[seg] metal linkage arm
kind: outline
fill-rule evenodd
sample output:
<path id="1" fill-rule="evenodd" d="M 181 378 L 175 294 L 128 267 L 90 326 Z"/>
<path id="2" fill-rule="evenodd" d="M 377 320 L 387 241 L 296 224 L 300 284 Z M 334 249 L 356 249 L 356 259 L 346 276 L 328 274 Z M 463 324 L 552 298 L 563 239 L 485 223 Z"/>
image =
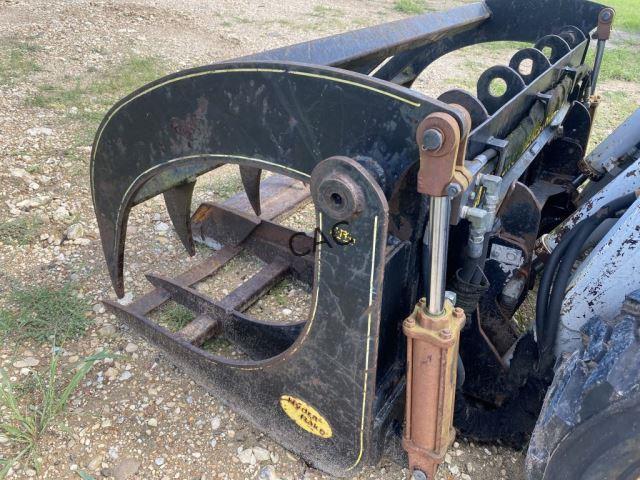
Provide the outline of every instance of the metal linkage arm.
<path id="1" fill-rule="evenodd" d="M 275 61 L 298 62 L 318 65 L 339 67 L 345 69 L 367 73 L 385 59 L 400 52 L 419 47 L 438 40 L 476 27 L 490 17 L 490 11 L 484 3 L 475 3 L 441 12 L 429 13 L 397 21 L 319 39 L 255 54 L 237 60 L 246 61 Z"/>

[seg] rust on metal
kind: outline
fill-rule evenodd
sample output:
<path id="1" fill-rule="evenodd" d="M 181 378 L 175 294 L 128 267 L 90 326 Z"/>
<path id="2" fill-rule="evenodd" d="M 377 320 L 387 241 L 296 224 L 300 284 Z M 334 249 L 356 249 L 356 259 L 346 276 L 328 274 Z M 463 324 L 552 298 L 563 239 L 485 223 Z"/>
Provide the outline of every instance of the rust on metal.
<path id="1" fill-rule="evenodd" d="M 458 184 L 461 190 L 466 190 L 471 182 L 472 176 L 465 166 L 465 160 L 469 134 L 471 126 L 471 116 L 465 108 L 459 105 L 450 105 L 460 113 L 461 123 L 448 113 L 436 112 L 426 117 L 417 128 L 416 135 L 417 141 L 420 148 L 420 166 L 418 174 L 418 192 L 424 194 L 435 197 L 447 196 L 447 187 L 453 182 Z M 426 143 L 425 135 L 431 134 L 440 140 L 430 145 Z"/>
<path id="2" fill-rule="evenodd" d="M 595 36 L 596 36 L 597 40 L 609 40 L 610 38 L 613 21 L 615 14 L 615 9 L 608 7 L 603 9 L 598 17 L 598 24 Z"/>
<path id="3" fill-rule="evenodd" d="M 209 339 L 218 335 L 222 332 L 222 326 L 221 322 L 206 315 L 200 315 L 195 318 L 178 332 L 178 335 L 182 336 L 185 340 L 194 345 L 199 346 L 203 345 Z"/>
<path id="4" fill-rule="evenodd" d="M 462 309 L 453 307 L 450 301 L 446 301 L 444 315 L 436 317 L 428 314 L 423 298 L 403 324 L 404 332 L 407 337 L 407 377 L 405 417 L 406 421 L 403 442 L 403 446 L 408 453 L 410 469 L 419 470 L 425 473 L 429 479 L 435 478 L 437 467 L 444 459 L 445 454 L 454 439 L 453 417 L 460 332 L 465 322 L 465 316 Z"/>
<path id="5" fill-rule="evenodd" d="M 425 118 L 420 124 L 416 133 L 417 142 L 420 147 L 420 168 L 418 174 L 418 192 L 426 195 L 438 197 L 446 196 L 446 188 L 454 178 L 455 168 L 461 136 L 460 128 L 455 118 L 445 113 L 436 112 Z M 440 139 L 432 145 L 425 145 L 425 135 L 428 131 Z"/>

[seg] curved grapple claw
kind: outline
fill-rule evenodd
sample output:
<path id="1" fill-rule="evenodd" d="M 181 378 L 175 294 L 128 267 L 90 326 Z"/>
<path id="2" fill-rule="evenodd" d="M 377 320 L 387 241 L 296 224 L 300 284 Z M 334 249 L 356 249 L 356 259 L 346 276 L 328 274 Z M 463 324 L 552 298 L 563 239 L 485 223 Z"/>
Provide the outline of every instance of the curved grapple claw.
<path id="1" fill-rule="evenodd" d="M 171 189 L 164 192 L 164 198 L 167 209 L 176 233 L 190 256 L 195 255 L 195 247 L 192 235 L 191 222 L 191 204 L 195 182 L 189 182 Z"/>
<path id="2" fill-rule="evenodd" d="M 92 152 L 91 173 L 93 201 L 105 255 L 114 287 L 119 296 L 125 294 L 122 277 L 126 224 L 130 208 L 164 191 L 169 212 L 183 244 L 192 252 L 188 220 L 188 207 L 194 179 L 226 162 L 241 165 L 242 178 L 250 202 L 256 213 L 260 213 L 260 174 L 263 168 L 307 183 L 316 164 L 336 154 L 355 157 L 364 156 L 387 166 L 386 176 L 391 186 L 418 157 L 414 128 L 425 117 L 435 111 L 445 111 L 456 117 L 460 115 L 445 104 L 434 101 L 417 92 L 360 74 L 327 67 L 275 62 L 232 62 L 187 70 L 155 81 L 122 100 L 112 108 L 99 128 Z M 323 101 L 318 102 L 319 91 Z"/>
<path id="3" fill-rule="evenodd" d="M 261 216 L 260 191 L 260 182 L 262 173 L 262 169 L 258 168 L 240 165 L 239 169 L 245 192 L 252 207 L 257 216 Z"/>

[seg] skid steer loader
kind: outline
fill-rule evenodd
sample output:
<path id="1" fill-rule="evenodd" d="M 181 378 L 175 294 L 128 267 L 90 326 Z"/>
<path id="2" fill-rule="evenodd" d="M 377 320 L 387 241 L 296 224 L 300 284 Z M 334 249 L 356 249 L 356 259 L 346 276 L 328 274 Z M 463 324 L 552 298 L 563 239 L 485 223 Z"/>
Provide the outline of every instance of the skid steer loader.
<path id="1" fill-rule="evenodd" d="M 189 254 L 195 254 L 194 239 L 216 247 L 201 263 L 175 278 L 149 273 L 152 290 L 127 306 L 106 299 L 108 307 L 198 381 L 263 431 L 316 468 L 347 478 L 386 455 L 409 467 L 415 479 L 433 479 L 456 431 L 470 438 L 528 448 L 525 473 L 529 479 L 636 479 L 640 477 L 640 199 L 640 110 L 588 155 L 587 148 L 598 105 L 597 80 L 615 11 L 585 0 L 487 0 L 176 73 L 145 85 L 114 105 L 96 133 L 91 160 L 92 196 L 108 270 L 117 296 L 124 295 L 123 266 L 127 220 L 132 207 L 162 193 L 175 231 Z M 478 78 L 476 94 L 456 88 L 431 99 L 410 87 L 436 59 L 466 46 L 503 40 L 531 42 L 506 64 L 489 68 Z M 308 318 L 288 323 L 252 317 L 246 309 L 288 274 L 310 285 L 312 295 Z M 245 192 L 224 201 L 191 208 L 196 178 L 225 164 L 237 164 Z M 213 276 L 242 251 L 261 259 L 264 268 L 219 300 L 207 295 L 197 284 Z M 172 300 L 193 311 L 195 319 L 177 332 L 155 322 L 150 313 Z M 312 200 L 316 227 L 312 233 L 295 232 L 279 219 Z M 202 346 L 213 337 L 226 338 L 247 356 L 238 359 L 211 353 Z M 537 295 L 535 320 L 521 328 L 512 320 L 527 298 Z M 505 82 L 502 93 L 491 89 L 495 81 Z M 586 61 L 593 42 L 595 61 Z"/>

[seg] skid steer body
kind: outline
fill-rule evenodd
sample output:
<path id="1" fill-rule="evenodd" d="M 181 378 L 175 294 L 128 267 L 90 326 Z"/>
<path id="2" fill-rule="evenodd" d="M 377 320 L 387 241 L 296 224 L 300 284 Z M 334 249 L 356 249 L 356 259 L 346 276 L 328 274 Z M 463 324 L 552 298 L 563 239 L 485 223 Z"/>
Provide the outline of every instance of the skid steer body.
<path id="1" fill-rule="evenodd" d="M 108 113 L 97 131 L 91 159 L 91 182 L 93 201 L 109 273 L 117 296 L 124 295 L 123 266 L 127 220 L 132 207 L 162 193 L 178 236 L 190 254 L 195 254 L 193 238 L 220 247 L 201 263 L 174 279 L 157 274 L 147 276 L 155 289 L 127 306 L 107 300 L 108 306 L 197 380 L 263 430 L 316 467 L 337 476 L 352 476 L 365 465 L 376 463 L 384 451 L 404 463 L 401 441 L 405 402 L 406 340 L 401 322 L 411 314 L 428 282 L 421 279 L 422 243 L 429 209 L 416 187 L 418 179 L 437 175 L 420 161 L 425 146 L 417 133 L 425 118 L 447 118 L 451 128 L 460 132 L 451 169 L 450 251 L 464 251 L 469 230 L 469 211 L 491 197 L 498 228 L 492 237 L 486 271 L 491 287 L 478 308 L 470 310 L 459 348 L 462 360 L 469 360 L 465 395 L 456 403 L 457 427 L 480 437 L 521 442 L 536 420 L 530 415 L 508 427 L 501 421 L 483 426 L 476 402 L 509 409 L 522 400 L 522 380 L 530 374 L 531 338 L 518 343 L 512 361 L 522 365 L 518 378 L 507 378 L 501 357 L 517 340 L 500 332 L 506 310 L 518 308 L 524 295 L 499 308 L 495 302 L 509 280 L 530 274 L 537 231 L 554 228 L 559 206 L 548 216 L 542 209 L 551 199 L 569 194 L 587 145 L 592 119 L 588 90 L 591 70 L 583 63 L 603 6 L 583 0 L 488 0 L 455 8 L 176 73 L 146 85 L 118 102 Z M 464 46 L 504 40 L 536 43 L 517 53 L 509 66 L 492 67 L 479 78 L 477 96 L 462 90 L 446 91 L 436 100 L 410 88 L 433 61 Z M 289 273 L 313 286 L 309 318 L 288 324 L 256 319 L 242 312 Z M 196 178 L 224 164 L 238 164 L 246 193 L 221 204 L 204 203 L 192 215 L 191 204 Z M 214 300 L 193 286 L 214 274 L 244 249 L 266 262 L 263 269 L 221 300 Z M 191 309 L 197 317 L 180 332 L 171 332 L 150 319 L 149 313 L 171 299 Z M 317 211 L 314 235 L 302 235 L 274 221 L 311 198 Z M 247 354 L 248 360 L 229 359 L 206 352 L 201 345 L 220 334 Z M 535 378 L 524 389 L 534 406 L 542 402 Z M 491 93 L 490 84 L 500 78 L 507 87 L 499 97 Z M 450 255 L 448 272 L 460 268 L 462 256 Z M 502 184 L 491 187 L 490 178 L 502 176 Z M 276 174 L 261 181 L 262 170 Z"/>

